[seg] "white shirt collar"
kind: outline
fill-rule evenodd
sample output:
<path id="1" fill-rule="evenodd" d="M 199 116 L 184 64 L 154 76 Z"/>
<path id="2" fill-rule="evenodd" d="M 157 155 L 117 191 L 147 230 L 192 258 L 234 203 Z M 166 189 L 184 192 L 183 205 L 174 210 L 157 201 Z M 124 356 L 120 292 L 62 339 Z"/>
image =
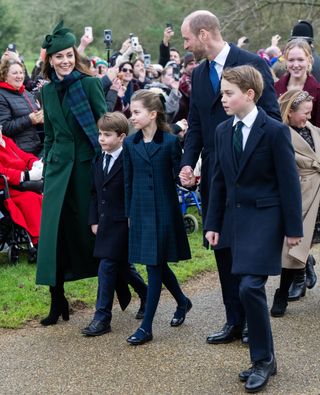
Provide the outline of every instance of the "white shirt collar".
<path id="1" fill-rule="evenodd" d="M 116 160 L 119 156 L 122 151 L 123 147 L 122 149 L 122 145 L 121 147 L 111 153 L 110 153 L 106 151 L 102 151 L 105 153 L 111 155 L 114 160 Z"/>
<path id="2" fill-rule="evenodd" d="M 246 127 L 248 127 L 250 130 L 258 114 L 258 110 L 256 106 L 254 106 L 253 110 L 246 115 L 243 119 L 241 119 L 236 115 L 235 115 L 233 123 L 233 127 L 238 121 L 242 121 Z"/>
<path id="3" fill-rule="evenodd" d="M 216 63 L 217 64 L 223 68 L 225 64 L 227 58 L 231 48 L 230 47 L 230 46 L 226 41 L 225 44 L 221 51 L 219 53 L 215 58 L 214 60 Z"/>

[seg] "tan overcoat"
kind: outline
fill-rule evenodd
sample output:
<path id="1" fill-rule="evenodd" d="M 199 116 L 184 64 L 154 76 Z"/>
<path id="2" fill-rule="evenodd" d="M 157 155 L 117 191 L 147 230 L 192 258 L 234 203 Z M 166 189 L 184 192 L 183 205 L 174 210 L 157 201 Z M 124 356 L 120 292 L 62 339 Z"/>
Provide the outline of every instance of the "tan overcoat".
<path id="1" fill-rule="evenodd" d="M 296 161 L 300 177 L 302 200 L 303 229 L 304 235 L 301 243 L 297 246 L 289 250 L 285 241 L 283 250 L 282 265 L 284 268 L 295 269 L 301 269 L 305 267 L 305 264 L 310 251 L 315 224 L 320 201 L 320 128 L 314 126 L 308 121 L 306 127 L 310 128 L 315 147 L 315 152 L 309 145 L 294 129 L 290 128 L 292 143 L 294 147 Z"/>

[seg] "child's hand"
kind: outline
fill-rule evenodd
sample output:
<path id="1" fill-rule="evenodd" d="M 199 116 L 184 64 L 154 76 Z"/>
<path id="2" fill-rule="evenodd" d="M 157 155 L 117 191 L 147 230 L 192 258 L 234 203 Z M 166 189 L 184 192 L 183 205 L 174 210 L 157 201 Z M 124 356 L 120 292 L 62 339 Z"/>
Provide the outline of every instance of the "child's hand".
<path id="1" fill-rule="evenodd" d="M 96 235 L 97 233 L 98 228 L 98 224 L 93 224 L 92 226 L 91 224 L 91 229 L 93 234 Z"/>
<path id="2" fill-rule="evenodd" d="M 207 240 L 211 246 L 216 246 L 218 244 L 219 238 L 219 233 L 211 231 L 207 231 L 205 235 L 205 236 Z"/>

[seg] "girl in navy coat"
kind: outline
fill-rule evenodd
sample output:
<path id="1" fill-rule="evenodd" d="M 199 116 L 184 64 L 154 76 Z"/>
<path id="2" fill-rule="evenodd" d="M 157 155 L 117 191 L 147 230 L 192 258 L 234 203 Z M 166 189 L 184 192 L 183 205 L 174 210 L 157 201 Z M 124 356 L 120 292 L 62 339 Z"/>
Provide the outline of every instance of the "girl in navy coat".
<path id="1" fill-rule="evenodd" d="M 139 131 L 125 140 L 123 145 L 125 181 L 126 211 L 130 223 L 129 236 L 129 262 L 146 264 L 148 275 L 148 290 L 145 316 L 140 328 L 126 340 L 131 344 L 138 345 L 152 340 L 152 323 L 160 297 L 162 282 L 177 301 L 177 308 L 171 321 L 171 326 L 179 326 L 184 322 L 186 314 L 192 307 L 191 301 L 184 295 L 173 272 L 168 266 L 168 262 L 190 259 L 191 255 L 176 191 L 176 179 L 179 173 L 181 154 L 181 149 L 178 138 L 168 133 L 170 127 L 166 124 L 164 110 L 159 95 L 149 91 L 140 91 L 134 94 L 131 100 L 132 124 Z"/>

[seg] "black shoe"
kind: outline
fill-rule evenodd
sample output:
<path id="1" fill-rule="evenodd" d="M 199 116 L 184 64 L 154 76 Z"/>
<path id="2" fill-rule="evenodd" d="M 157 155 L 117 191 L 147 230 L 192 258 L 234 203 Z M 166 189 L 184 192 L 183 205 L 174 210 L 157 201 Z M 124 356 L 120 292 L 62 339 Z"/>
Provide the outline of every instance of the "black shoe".
<path id="1" fill-rule="evenodd" d="M 248 328 L 247 323 L 246 321 L 241 332 L 241 340 L 242 344 L 247 344 L 249 343 Z"/>
<path id="2" fill-rule="evenodd" d="M 317 281 L 317 276 L 314 269 L 314 265 L 316 264 L 315 258 L 311 255 L 309 255 L 306 264 L 306 284 L 307 288 L 312 289 L 315 285 Z"/>
<path id="3" fill-rule="evenodd" d="M 134 334 L 127 338 L 127 342 L 132 345 L 141 345 L 152 340 L 153 338 L 153 337 L 152 333 L 149 333 L 147 332 L 142 328 L 140 326 Z"/>
<path id="4" fill-rule="evenodd" d="M 272 356 L 271 360 L 267 362 L 268 361 L 260 361 L 254 362 L 252 368 L 247 371 L 252 370 L 246 381 L 245 388 L 246 392 L 253 393 L 258 392 L 264 388 L 267 384 L 270 376 L 277 374 L 277 369 L 276 362 L 273 356 Z M 242 373 L 244 378 L 245 376 L 244 371 Z"/>
<path id="5" fill-rule="evenodd" d="M 145 307 L 146 301 L 141 299 L 140 306 L 140 307 L 136 314 L 135 318 L 139 320 L 144 318 L 145 311 Z"/>
<path id="6" fill-rule="evenodd" d="M 229 325 L 226 323 L 223 328 L 219 331 L 207 337 L 207 343 L 212 344 L 219 344 L 228 343 L 241 338 L 241 326 Z"/>
<path id="7" fill-rule="evenodd" d="M 191 310 L 192 306 L 190 299 L 186 298 L 186 303 L 184 307 L 183 308 L 179 307 L 177 307 L 176 311 L 174 314 L 174 316 L 171 321 L 170 324 L 172 327 L 176 327 L 181 325 L 185 320 L 186 314 Z"/>
<path id="8" fill-rule="evenodd" d="M 249 369 L 242 371 L 239 373 L 239 378 L 241 382 L 246 382 L 253 371 L 253 367 L 250 367 Z"/>
<path id="9" fill-rule="evenodd" d="M 280 317 L 284 316 L 288 304 L 287 299 L 288 301 L 288 294 L 283 294 L 280 289 L 277 289 L 274 296 L 273 304 L 270 310 L 271 316 L 274 317 Z"/>
<path id="10" fill-rule="evenodd" d="M 90 324 L 88 326 L 81 330 L 81 333 L 87 336 L 98 336 L 102 335 L 111 331 L 111 329 L 110 322 L 106 322 L 98 320 L 92 320 Z"/>
<path id="11" fill-rule="evenodd" d="M 294 279 L 289 290 L 288 301 L 295 301 L 300 299 L 300 297 L 304 297 L 306 292 L 306 270 L 304 269 L 300 269 L 302 270 L 297 270 L 296 275 L 295 273 Z"/>

